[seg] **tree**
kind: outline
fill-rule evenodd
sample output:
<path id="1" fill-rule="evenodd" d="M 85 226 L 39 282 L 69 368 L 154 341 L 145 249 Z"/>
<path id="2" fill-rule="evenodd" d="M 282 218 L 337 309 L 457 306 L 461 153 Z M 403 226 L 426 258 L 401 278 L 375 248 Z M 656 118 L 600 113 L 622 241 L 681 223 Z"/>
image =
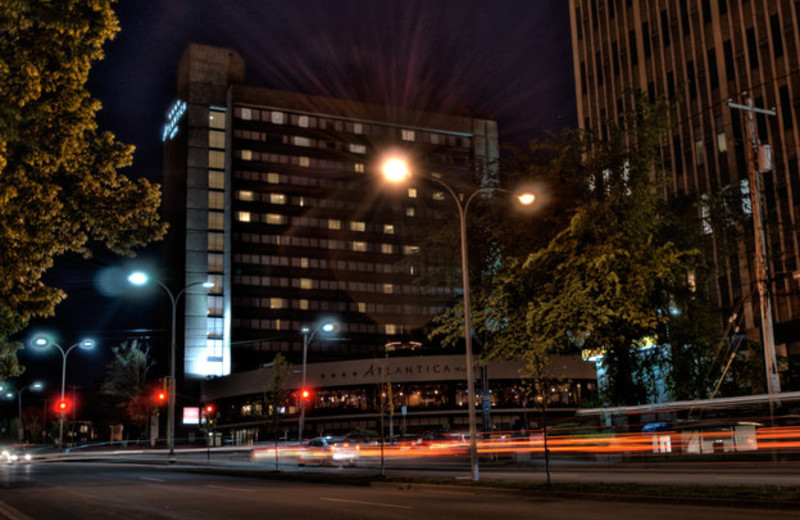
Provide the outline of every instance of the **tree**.
<path id="1" fill-rule="evenodd" d="M 279 430 L 282 419 L 282 410 L 286 403 L 289 394 L 288 385 L 288 381 L 291 375 L 291 365 L 279 352 L 275 357 L 272 364 L 272 379 L 264 394 L 264 404 L 266 419 L 266 425 L 271 433 L 273 434 L 275 446 L 275 464 L 277 470 L 279 461 L 278 454 L 278 450 Z"/>
<path id="2" fill-rule="evenodd" d="M 90 243 L 100 242 L 115 253 L 130 255 L 138 247 L 162 238 L 167 229 L 157 213 L 160 202 L 160 187 L 143 179 L 131 180 L 118 171 L 132 163 L 133 147 L 117 142 L 113 134 L 99 130 L 94 116 L 101 106 L 84 87 L 93 61 L 103 58 L 102 45 L 119 30 L 111 0 L 66 0 L 55 2 L 40 0 L 11 0 L 0 3 L 0 201 L 0 272 L 0 369 L 5 377 L 19 373 L 15 353 L 20 346 L 6 339 L 23 328 L 32 317 L 52 316 L 56 305 L 67 296 L 63 290 L 45 285 L 41 278 L 58 256 L 71 251 L 90 257 Z"/>
<path id="3" fill-rule="evenodd" d="M 105 378 L 101 384 L 100 389 L 101 393 L 111 398 L 121 417 L 140 427 L 142 432 L 146 431 L 149 419 L 154 409 L 153 398 L 149 389 L 151 381 L 150 372 L 153 364 L 149 359 L 149 349 L 145 346 L 140 346 L 136 339 L 119 345 L 113 348 L 114 358 L 108 365 Z"/>

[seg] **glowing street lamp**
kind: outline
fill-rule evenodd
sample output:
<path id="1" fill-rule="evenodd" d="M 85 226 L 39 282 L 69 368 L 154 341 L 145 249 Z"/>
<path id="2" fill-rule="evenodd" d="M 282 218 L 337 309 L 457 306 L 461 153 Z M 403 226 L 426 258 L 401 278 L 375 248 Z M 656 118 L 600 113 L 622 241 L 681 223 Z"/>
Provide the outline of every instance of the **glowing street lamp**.
<path id="1" fill-rule="evenodd" d="M 16 396 L 18 400 L 18 419 L 19 423 L 18 432 L 18 436 L 19 442 L 23 442 L 24 438 L 24 426 L 22 412 L 22 394 L 26 389 L 31 388 L 32 390 L 39 391 L 44 387 L 43 383 L 37 381 L 22 387 L 18 390 L 11 388 L 6 388 L 0 384 L 0 391 L 6 390 L 6 397 L 10 399 L 14 398 Z"/>
<path id="2" fill-rule="evenodd" d="M 332 321 L 320 323 L 315 329 L 305 326 L 300 329 L 303 336 L 302 376 L 300 403 L 300 414 L 298 426 L 298 441 L 302 442 L 305 420 L 306 403 L 310 394 L 306 386 L 307 362 L 307 353 L 308 347 L 316 334 L 321 331 L 327 335 L 336 331 L 339 323 Z"/>
<path id="3" fill-rule="evenodd" d="M 66 371 L 67 357 L 75 348 L 79 347 L 85 350 L 90 350 L 95 346 L 95 342 L 91 339 L 85 339 L 72 345 L 65 350 L 58 344 L 46 337 L 40 336 L 33 339 L 33 346 L 41 348 L 45 348 L 51 345 L 57 348 L 62 355 L 62 369 L 61 392 L 60 402 L 65 404 L 65 391 Z M 63 447 L 63 440 L 64 412 L 59 414 L 59 447 Z"/>
<path id="4" fill-rule="evenodd" d="M 461 259 L 464 315 L 464 336 L 466 355 L 466 369 L 468 402 L 468 415 L 470 442 L 470 462 L 472 470 L 472 477 L 474 481 L 479 481 L 479 470 L 477 452 L 476 416 L 474 402 L 475 397 L 474 384 L 471 330 L 471 322 L 468 259 L 468 243 L 466 227 L 466 217 L 470 204 L 478 194 L 493 191 L 510 192 L 503 188 L 487 186 L 477 188 L 465 200 L 461 199 L 452 187 L 437 177 L 429 176 L 425 178 L 440 185 L 450 194 L 457 207 L 460 225 Z M 391 157 L 384 162 L 381 169 L 384 177 L 387 181 L 394 183 L 406 182 L 411 176 L 410 168 L 404 159 L 396 157 Z M 535 197 L 533 193 L 522 193 L 517 195 L 518 201 L 525 206 L 534 203 Z"/>
<path id="5" fill-rule="evenodd" d="M 153 278 L 152 280 L 167 293 L 170 299 L 171 307 L 171 335 L 170 358 L 170 378 L 168 388 L 167 445 L 168 443 L 168 458 L 172 463 L 175 459 L 174 448 L 175 410 L 176 398 L 175 379 L 176 381 L 176 325 L 177 305 L 180 298 L 190 287 L 201 286 L 207 289 L 213 287 L 213 283 L 208 281 L 200 282 L 194 282 L 187 285 L 175 295 L 166 285 L 159 280 Z M 148 274 L 142 271 L 133 271 L 127 278 L 130 283 L 137 286 L 142 286 L 147 284 L 151 279 Z"/>

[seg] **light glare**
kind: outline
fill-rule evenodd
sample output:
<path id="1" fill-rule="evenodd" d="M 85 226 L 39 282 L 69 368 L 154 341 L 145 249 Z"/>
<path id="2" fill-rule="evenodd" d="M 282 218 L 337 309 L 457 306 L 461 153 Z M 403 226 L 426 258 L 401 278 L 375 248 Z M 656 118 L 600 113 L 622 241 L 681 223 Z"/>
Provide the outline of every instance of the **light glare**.
<path id="1" fill-rule="evenodd" d="M 385 179 L 393 183 L 398 183 L 405 182 L 410 176 L 410 171 L 405 161 L 399 158 L 391 158 L 384 162 L 382 170 Z"/>
<path id="2" fill-rule="evenodd" d="M 148 277 L 146 273 L 140 271 L 136 271 L 131 273 L 128 277 L 128 281 L 132 284 L 141 286 L 148 282 Z"/>

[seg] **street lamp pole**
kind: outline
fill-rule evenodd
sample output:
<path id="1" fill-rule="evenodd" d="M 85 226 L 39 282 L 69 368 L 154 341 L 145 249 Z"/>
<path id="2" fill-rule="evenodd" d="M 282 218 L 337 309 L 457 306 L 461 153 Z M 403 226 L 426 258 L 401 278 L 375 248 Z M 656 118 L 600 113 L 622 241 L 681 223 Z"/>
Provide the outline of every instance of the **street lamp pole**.
<path id="1" fill-rule="evenodd" d="M 69 354 L 77 347 L 88 349 L 94 348 L 94 341 L 90 339 L 86 339 L 72 345 L 65 350 L 58 344 L 43 337 L 39 337 L 34 340 L 34 345 L 41 347 L 45 347 L 49 345 L 56 347 L 62 356 L 62 370 L 60 402 L 62 405 L 65 401 L 65 391 L 66 373 L 67 359 Z M 59 448 L 63 447 L 63 431 L 65 410 L 59 410 Z"/>
<path id="2" fill-rule="evenodd" d="M 171 305 L 171 331 L 170 354 L 170 371 L 168 395 L 167 433 L 168 455 L 168 461 L 175 462 L 174 441 L 176 397 L 176 334 L 177 306 L 180 299 L 186 292 L 189 288 L 201 285 L 206 288 L 210 288 L 213 284 L 207 281 L 203 282 L 194 282 L 187 285 L 175 295 L 164 283 L 157 279 L 153 279 L 161 289 L 163 289 L 169 297 Z M 128 278 L 129 282 L 135 285 L 143 285 L 147 283 L 149 279 L 148 275 L 142 272 L 138 271 L 130 274 Z"/>
<path id="3" fill-rule="evenodd" d="M 303 327 L 301 330 L 303 337 L 302 370 L 300 393 L 306 390 L 307 362 L 307 353 L 308 347 L 314 336 L 321 330 L 324 332 L 330 332 L 334 331 L 336 324 L 332 322 L 327 322 L 318 326 L 312 330 L 308 327 Z M 306 397 L 300 394 L 300 413 L 298 425 L 298 441 L 302 443 L 305 421 Z"/>

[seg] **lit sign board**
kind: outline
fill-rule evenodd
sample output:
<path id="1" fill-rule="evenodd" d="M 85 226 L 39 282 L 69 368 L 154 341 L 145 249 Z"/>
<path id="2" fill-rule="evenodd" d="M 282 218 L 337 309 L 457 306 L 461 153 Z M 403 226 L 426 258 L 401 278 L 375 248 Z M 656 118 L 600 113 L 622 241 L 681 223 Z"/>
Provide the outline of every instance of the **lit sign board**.
<path id="1" fill-rule="evenodd" d="M 179 128 L 179 123 L 186 111 L 187 107 L 187 103 L 181 100 L 176 100 L 167 113 L 166 122 L 164 125 L 162 132 L 162 141 L 165 141 L 173 139 L 177 133 Z"/>
<path id="2" fill-rule="evenodd" d="M 199 407 L 183 407 L 183 425 L 196 425 L 200 424 L 200 411 Z"/>

